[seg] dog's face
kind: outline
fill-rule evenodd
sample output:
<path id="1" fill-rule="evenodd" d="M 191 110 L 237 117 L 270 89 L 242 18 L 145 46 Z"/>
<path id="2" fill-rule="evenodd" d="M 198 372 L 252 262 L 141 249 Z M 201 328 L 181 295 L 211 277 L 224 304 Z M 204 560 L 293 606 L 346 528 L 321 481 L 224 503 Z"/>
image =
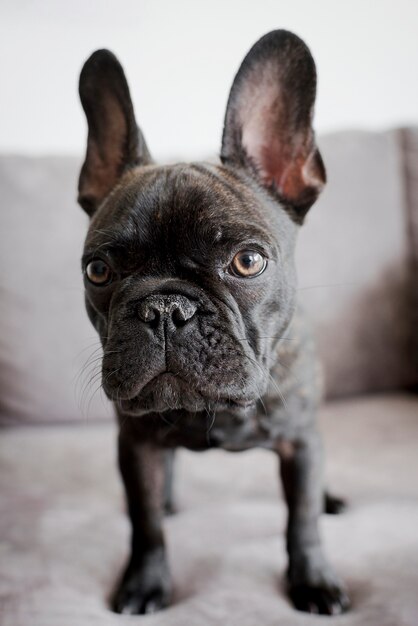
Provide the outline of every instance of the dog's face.
<path id="1" fill-rule="evenodd" d="M 253 402 L 265 391 L 271 346 L 286 327 L 293 311 L 294 295 L 293 246 L 296 226 L 281 213 L 266 194 L 258 195 L 248 183 L 223 166 L 178 165 L 171 167 L 140 167 L 129 172 L 92 221 L 86 243 L 84 259 L 87 300 L 92 319 L 102 338 L 104 346 L 103 383 L 106 393 L 119 402 L 123 410 L 135 412 L 181 408 L 195 411 L 208 407 L 241 406 Z"/>
<path id="2" fill-rule="evenodd" d="M 79 183 L 79 202 L 92 217 L 83 256 L 87 311 L 104 344 L 103 388 L 123 413 L 137 415 L 174 409 L 244 411 L 265 393 L 276 344 L 289 325 L 295 306 L 295 277 L 293 256 L 297 228 L 325 182 L 325 171 L 310 128 L 315 94 L 315 66 L 308 50 L 298 38 L 285 31 L 277 31 L 262 38 L 247 55 L 234 81 L 226 114 L 220 165 L 184 164 L 162 167 L 154 165 L 136 123 L 125 77 L 117 60 L 108 51 L 98 51 L 86 62 L 80 80 L 80 94 L 89 124 L 88 148 Z"/>

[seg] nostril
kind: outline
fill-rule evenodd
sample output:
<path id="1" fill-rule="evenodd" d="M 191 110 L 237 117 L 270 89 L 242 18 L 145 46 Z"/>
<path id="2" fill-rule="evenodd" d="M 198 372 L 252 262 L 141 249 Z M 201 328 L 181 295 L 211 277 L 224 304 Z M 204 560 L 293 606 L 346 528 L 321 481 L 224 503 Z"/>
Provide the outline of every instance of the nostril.
<path id="1" fill-rule="evenodd" d="M 171 315 L 174 325 L 178 327 L 183 326 L 193 317 L 196 311 L 196 306 L 191 302 L 183 302 L 180 304 L 178 304 L 174 307 L 173 307 Z"/>
<path id="2" fill-rule="evenodd" d="M 150 325 L 154 326 L 158 325 L 160 316 L 160 311 L 156 307 L 151 305 L 147 302 L 141 302 L 138 307 L 138 315 L 141 320 Z"/>

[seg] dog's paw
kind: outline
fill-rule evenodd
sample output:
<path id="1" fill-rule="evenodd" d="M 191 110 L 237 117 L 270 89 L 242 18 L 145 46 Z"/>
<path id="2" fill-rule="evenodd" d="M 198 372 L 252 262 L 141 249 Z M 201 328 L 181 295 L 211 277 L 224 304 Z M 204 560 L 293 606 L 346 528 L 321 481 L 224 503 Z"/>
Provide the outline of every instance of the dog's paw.
<path id="1" fill-rule="evenodd" d="M 350 604 L 348 596 L 342 587 L 337 585 L 333 586 L 312 586 L 301 584 L 290 587 L 290 597 L 296 609 L 313 614 L 338 615 L 348 610 Z"/>
<path id="2" fill-rule="evenodd" d="M 115 593 L 112 602 L 112 608 L 117 613 L 134 615 L 155 613 L 169 605 L 170 597 L 170 587 L 168 569 L 164 559 L 159 555 L 157 557 L 148 559 L 141 566 L 129 564 Z"/>
<path id="3" fill-rule="evenodd" d="M 337 497 L 333 495 L 328 492 L 325 492 L 324 497 L 324 512 L 328 514 L 332 514 L 336 515 L 341 513 L 345 511 L 347 507 L 347 503 L 344 499 Z"/>
<path id="4" fill-rule="evenodd" d="M 140 588 L 132 589 L 127 588 L 122 584 L 113 600 L 113 609 L 116 613 L 133 615 L 140 614 L 148 614 L 155 613 L 168 606 L 168 599 L 163 589 L 157 588 L 146 591 Z"/>
<path id="5" fill-rule="evenodd" d="M 326 559 L 320 545 L 316 545 L 293 554 L 289 561 L 289 568 L 287 574 L 287 579 L 289 595 L 296 609 L 314 614 L 337 615 L 348 610 L 350 603 L 343 584 Z"/>
<path id="6" fill-rule="evenodd" d="M 178 509 L 175 503 L 171 501 L 169 501 L 164 503 L 163 509 L 164 515 L 168 517 L 169 516 L 176 515 L 178 511 Z"/>

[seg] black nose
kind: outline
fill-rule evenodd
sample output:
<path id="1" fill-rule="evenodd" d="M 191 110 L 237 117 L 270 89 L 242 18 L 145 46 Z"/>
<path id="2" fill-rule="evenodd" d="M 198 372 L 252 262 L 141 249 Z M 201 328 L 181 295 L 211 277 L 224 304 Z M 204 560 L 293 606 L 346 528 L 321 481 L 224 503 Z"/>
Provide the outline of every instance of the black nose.
<path id="1" fill-rule="evenodd" d="M 197 309 L 196 304 L 183 295 L 171 294 L 165 295 L 153 295 L 149 296 L 140 302 L 138 308 L 138 315 L 141 320 L 154 328 L 156 328 L 166 322 L 175 327 L 180 327 L 185 325 L 194 315 Z"/>

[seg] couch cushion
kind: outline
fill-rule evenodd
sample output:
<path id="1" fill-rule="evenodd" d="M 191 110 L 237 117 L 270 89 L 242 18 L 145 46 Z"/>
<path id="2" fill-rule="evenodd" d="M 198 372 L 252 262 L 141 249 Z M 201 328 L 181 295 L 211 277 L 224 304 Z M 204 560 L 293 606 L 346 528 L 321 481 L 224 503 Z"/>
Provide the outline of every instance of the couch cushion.
<path id="1" fill-rule="evenodd" d="M 96 356 L 99 343 L 84 311 L 83 290 L 80 262 L 83 241 L 87 227 L 87 218 L 75 202 L 79 160 L 75 158 L 52 157 L 46 158 L 2 157 L 0 161 L 0 187 L 2 192 L 0 218 L 0 418 L 1 422 L 61 422 L 86 419 L 93 420 L 109 414 L 109 407 L 96 391 L 98 383 L 96 378 L 86 385 L 97 369 L 95 361 L 81 373 L 82 368 L 91 355 Z"/>
<path id="2" fill-rule="evenodd" d="M 141 623 L 162 626 L 278 626 L 343 624 L 347 626 L 416 626 L 418 611 L 418 556 L 417 539 L 418 517 L 417 397 L 389 396 L 335 402 L 325 407 L 321 418 L 327 449 L 328 484 L 348 501 L 348 511 L 340 516 L 323 516 L 321 528 L 328 556 L 348 586 L 354 606 L 343 618 L 309 617 L 292 610 L 282 587 L 286 564 L 284 538 L 287 511 L 279 495 L 277 463 L 273 453 L 261 450 L 235 454 L 214 450 L 207 453 L 179 452 L 176 485 L 179 512 L 165 521 L 175 593 L 175 605 L 160 614 L 140 619 L 111 614 L 106 602 L 128 552 L 129 531 L 115 459 L 116 433 L 113 424 L 13 428 L 5 431 L 0 440 L 0 532 L 1 536 L 0 587 L 2 626 L 112 626 Z"/>

